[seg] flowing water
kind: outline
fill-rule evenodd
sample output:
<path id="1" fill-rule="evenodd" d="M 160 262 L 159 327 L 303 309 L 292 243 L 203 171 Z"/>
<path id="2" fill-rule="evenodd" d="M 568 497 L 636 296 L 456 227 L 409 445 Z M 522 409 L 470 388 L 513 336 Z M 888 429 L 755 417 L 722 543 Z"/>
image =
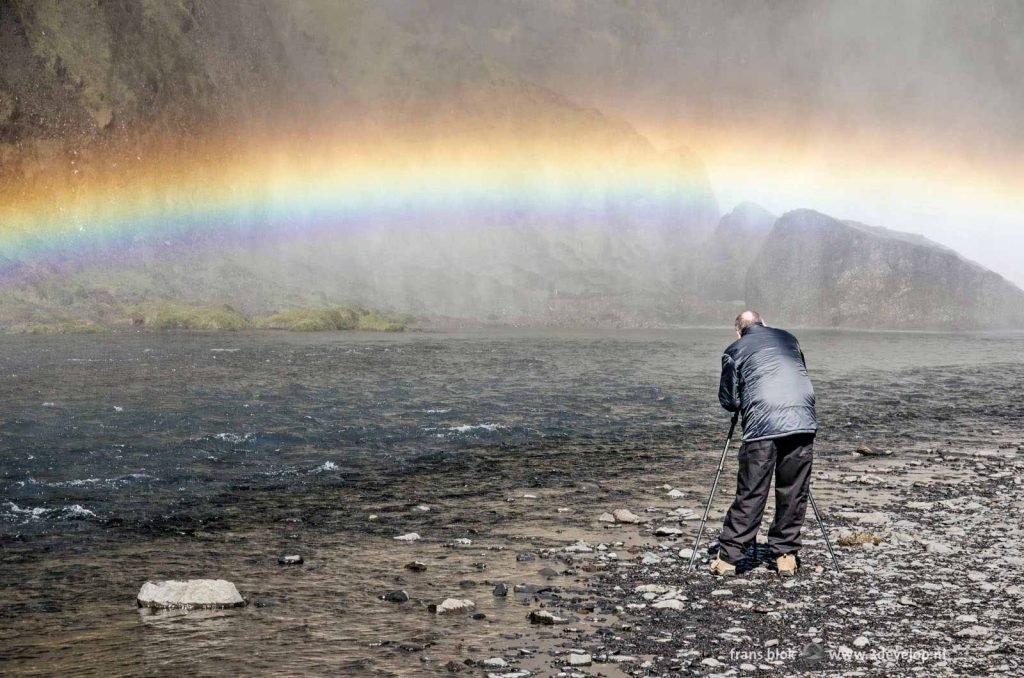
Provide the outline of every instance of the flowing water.
<path id="1" fill-rule="evenodd" d="M 561 545 L 592 530 L 592 512 L 629 502 L 639 479 L 654 482 L 667 474 L 698 491 L 705 484 L 728 420 L 716 402 L 718 356 L 731 339 L 729 331 L 691 329 L 672 331 L 498 331 L 404 335 L 244 333 L 186 333 L 0 338 L 0 543 L 0 673 L 33 674 L 241 673 L 411 675 L 438 671 L 434 658 L 474 657 L 521 631 L 529 599 L 491 597 L 490 584 L 527 577 L 516 551 Z M 850 333 L 808 331 L 800 333 L 820 404 L 819 457 L 866 444 L 900 449 L 963 444 L 1022 417 L 1015 386 L 1024 376 L 1024 336 L 1015 334 Z M 243 610 L 184 614 L 139 614 L 133 597 L 146 578 L 222 577 L 235 581 L 252 604 Z M 488 619 L 434 618 L 416 600 L 472 597 Z M 378 593 L 409 588 L 415 603 L 399 606 L 377 600 Z M 292 551 L 307 557 L 302 568 L 279 568 L 276 558 Z M 431 567 L 421 579 L 402 568 L 416 557 Z M 413 529 L 425 537 L 419 544 L 398 544 L 392 537 Z M 473 538 L 472 547 L 444 548 L 456 538 Z"/>

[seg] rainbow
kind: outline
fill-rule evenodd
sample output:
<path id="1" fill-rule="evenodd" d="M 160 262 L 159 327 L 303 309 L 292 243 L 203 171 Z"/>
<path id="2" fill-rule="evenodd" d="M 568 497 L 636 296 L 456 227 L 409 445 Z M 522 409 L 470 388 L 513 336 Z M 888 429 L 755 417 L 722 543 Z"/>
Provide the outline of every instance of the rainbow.
<path id="1" fill-rule="evenodd" d="M 881 138 L 819 140 L 776 130 L 640 129 L 663 143 L 691 142 L 708 171 L 695 158 L 660 152 L 627 128 L 563 129 L 551 124 L 535 129 L 521 121 L 494 129 L 479 121 L 444 127 L 383 129 L 342 125 L 297 131 L 233 130 L 200 138 L 168 139 L 156 143 L 124 142 L 65 156 L 28 176 L 0 181 L 0 256 L 12 261 L 83 260 L 116 253 L 144 243 L 172 244 L 206 237 L 246 240 L 371 232 L 380 228 L 442 228 L 456 231 L 511 227 L 524 215 L 543 228 L 581 228 L 614 214 L 623 228 L 673 229 L 685 220 L 715 221 L 711 186 L 725 208 L 745 199 L 757 202 L 776 213 L 804 206 L 841 217 L 925 234 L 1024 283 L 1011 247 L 1001 259 L 983 240 L 1017 237 L 1024 208 L 1024 174 L 1019 167 L 994 167 Z"/>
<path id="2" fill-rule="evenodd" d="M 27 181 L 10 182 L 0 189 L 0 256 L 21 259 L 114 250 L 143 242 L 172 242 L 197 236 L 225 238 L 300 237 L 304 232 L 343 233 L 387 226 L 442 224 L 451 229 L 510 226 L 525 212 L 534 222 L 554 225 L 568 220 L 577 225 L 606 218 L 608 211 L 628 206 L 649 225 L 677 226 L 680 213 L 710 193 L 698 164 L 682 161 L 677 155 L 657 153 L 638 137 L 611 150 L 593 140 L 517 134 L 439 135 L 388 140 L 378 132 L 372 142 L 348 129 L 338 133 L 296 136 L 179 140 L 144 149 L 133 147 L 76 157 Z"/>

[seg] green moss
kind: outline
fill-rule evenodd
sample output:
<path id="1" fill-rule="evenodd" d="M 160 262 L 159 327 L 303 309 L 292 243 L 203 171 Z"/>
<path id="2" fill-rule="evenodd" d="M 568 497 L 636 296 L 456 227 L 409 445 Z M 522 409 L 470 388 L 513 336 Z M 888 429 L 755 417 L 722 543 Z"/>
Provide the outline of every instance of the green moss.
<path id="1" fill-rule="evenodd" d="M 256 319 L 253 325 L 260 328 L 307 332 L 314 331 L 337 331 L 352 330 L 402 332 L 408 323 L 407 319 L 384 315 L 378 312 L 357 307 L 339 307 L 298 309 L 280 312 Z"/>
<path id="2" fill-rule="evenodd" d="M 138 309 L 133 318 L 133 324 L 160 330 L 177 329 L 200 330 L 241 330 L 251 327 L 248 319 L 230 306 L 195 306 L 166 303 L 164 304 L 150 304 Z"/>
<path id="3" fill-rule="evenodd" d="M 10 328 L 9 332 L 15 334 L 44 335 L 73 334 L 90 334 L 101 333 L 110 331 L 110 327 L 90 321 L 60 321 L 48 323 L 24 323 L 15 325 Z"/>

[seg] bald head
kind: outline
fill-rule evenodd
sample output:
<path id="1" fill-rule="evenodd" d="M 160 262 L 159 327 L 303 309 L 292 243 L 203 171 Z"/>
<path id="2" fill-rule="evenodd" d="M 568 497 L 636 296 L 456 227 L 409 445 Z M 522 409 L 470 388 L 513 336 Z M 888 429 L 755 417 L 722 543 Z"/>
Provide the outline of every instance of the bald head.
<path id="1" fill-rule="evenodd" d="M 756 324 L 763 324 L 763 320 L 761 316 L 757 311 L 747 310 L 737 316 L 735 322 L 735 328 L 737 333 L 740 334 L 747 328 Z"/>

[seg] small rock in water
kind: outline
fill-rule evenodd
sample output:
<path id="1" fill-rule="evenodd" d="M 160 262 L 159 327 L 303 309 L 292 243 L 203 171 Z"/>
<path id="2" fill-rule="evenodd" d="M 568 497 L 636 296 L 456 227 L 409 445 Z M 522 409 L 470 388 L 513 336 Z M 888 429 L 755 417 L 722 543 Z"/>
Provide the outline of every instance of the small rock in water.
<path id="1" fill-rule="evenodd" d="M 395 590 L 397 591 L 392 591 L 381 596 L 381 599 L 388 602 L 401 603 L 408 602 L 410 598 L 407 592 L 403 590 Z"/>
<path id="2" fill-rule="evenodd" d="M 613 517 L 617 523 L 634 524 L 641 522 L 641 518 L 627 509 L 618 509 L 613 512 Z"/>
<path id="3" fill-rule="evenodd" d="M 674 536 L 679 535 L 684 532 L 679 528 L 668 526 L 660 526 L 656 528 L 654 534 L 657 536 Z"/>
<path id="4" fill-rule="evenodd" d="M 463 599 L 447 598 L 441 604 L 427 606 L 429 610 L 437 615 L 441 615 L 472 611 L 475 607 L 475 603 L 467 599 Z"/>
<path id="5" fill-rule="evenodd" d="M 409 570 L 415 572 L 422 572 L 427 570 L 427 566 L 425 563 L 418 561 L 412 561 L 414 562 L 407 563 L 404 567 Z"/>
<path id="6" fill-rule="evenodd" d="M 506 597 L 508 594 L 508 586 L 504 583 L 498 583 L 495 587 L 492 592 L 495 597 Z"/>
<path id="7" fill-rule="evenodd" d="M 158 608 L 207 609 L 238 607 L 244 606 L 245 602 L 232 582 L 222 580 L 197 579 L 199 580 L 176 581 L 172 580 L 156 582 L 148 581 L 142 586 L 137 598 L 137 604 L 141 607 Z"/>
<path id="8" fill-rule="evenodd" d="M 592 663 L 592 658 L 590 654 L 583 654 L 571 653 L 569 656 L 569 665 L 574 666 L 590 666 Z"/>
<path id="9" fill-rule="evenodd" d="M 303 564 L 304 560 L 301 555 L 286 555 L 281 557 L 278 561 L 280 565 L 298 565 Z"/>
<path id="10" fill-rule="evenodd" d="M 529 616 L 529 621 L 534 624 L 543 625 L 551 625 L 567 623 L 568 620 L 557 616 L 545 610 L 533 610 Z"/>
<path id="11" fill-rule="evenodd" d="M 410 533 L 394 537 L 394 540 L 408 542 L 416 541 L 421 539 L 420 535 L 416 533 Z"/>

